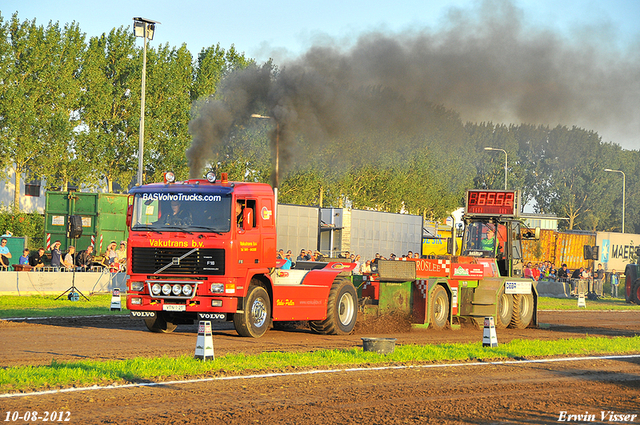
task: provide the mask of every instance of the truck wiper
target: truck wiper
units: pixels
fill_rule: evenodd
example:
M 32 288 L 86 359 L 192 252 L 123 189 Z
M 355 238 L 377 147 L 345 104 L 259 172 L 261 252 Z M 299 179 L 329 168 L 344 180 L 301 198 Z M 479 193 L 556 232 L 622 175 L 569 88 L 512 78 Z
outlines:
M 193 228 L 198 229 L 206 230 L 206 231 L 220 235 L 222 235 L 223 234 L 219 231 L 215 230 L 212 228 L 208 226 L 196 225 L 192 225 L 188 228 L 195 229 Z
M 193 234 L 193 233 L 187 230 L 183 227 L 179 226 L 174 226 L 164 225 L 159 229 L 160 231 L 165 230 L 172 230 Z
M 131 229 L 134 231 L 142 231 L 147 230 L 145 231 L 150 231 L 158 233 L 162 233 L 154 226 L 135 226 L 135 227 Z

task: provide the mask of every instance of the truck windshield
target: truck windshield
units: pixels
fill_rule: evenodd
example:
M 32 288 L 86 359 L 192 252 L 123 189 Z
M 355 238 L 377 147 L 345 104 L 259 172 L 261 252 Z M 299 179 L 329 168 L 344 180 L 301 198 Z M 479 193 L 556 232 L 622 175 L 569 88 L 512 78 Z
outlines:
M 496 228 L 493 224 L 481 222 L 472 222 L 467 224 L 464 237 L 463 248 L 464 255 L 484 257 L 493 257 L 495 254 L 496 240 Z
M 222 233 L 231 231 L 231 195 L 227 194 L 164 192 L 158 192 L 150 193 L 135 193 L 133 207 L 132 230 L 179 231 L 210 232 Z

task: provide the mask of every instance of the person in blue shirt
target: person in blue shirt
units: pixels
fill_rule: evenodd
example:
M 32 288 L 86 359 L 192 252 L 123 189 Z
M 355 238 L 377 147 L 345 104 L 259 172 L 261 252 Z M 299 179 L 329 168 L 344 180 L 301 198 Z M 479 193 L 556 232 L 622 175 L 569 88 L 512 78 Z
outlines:
M 29 265 L 29 249 L 24 249 L 23 254 L 23 255 L 19 257 L 19 265 Z
M 610 280 L 611 278 L 611 296 L 615 298 L 619 297 L 618 296 L 618 287 L 620 280 L 619 281 L 619 276 L 615 269 L 613 269 L 611 275 Z
M 2 238 L 0 244 L 0 267 L 9 267 L 10 263 L 9 259 L 12 257 L 10 251 L 7 246 L 7 240 L 6 238 Z
M 285 257 L 285 262 L 282 266 L 281 269 L 282 269 L 286 270 L 291 269 L 292 265 L 291 256 L 292 255 L 288 254 Z

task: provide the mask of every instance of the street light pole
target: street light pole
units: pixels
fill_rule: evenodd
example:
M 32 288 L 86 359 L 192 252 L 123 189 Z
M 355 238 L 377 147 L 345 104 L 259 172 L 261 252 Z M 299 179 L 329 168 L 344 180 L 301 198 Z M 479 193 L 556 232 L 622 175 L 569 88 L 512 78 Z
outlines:
M 608 169 L 604 169 L 605 172 L 614 172 L 621 173 L 623 177 L 623 190 L 622 211 L 622 225 L 621 229 L 623 234 L 625 231 L 625 206 L 626 202 L 625 198 L 626 192 L 626 176 L 624 172 L 620 170 L 615 170 L 607 168 Z
M 145 108 L 146 86 L 146 65 L 147 39 L 153 40 L 155 29 L 155 24 L 158 24 L 159 22 L 141 18 L 139 17 L 134 17 L 134 33 L 136 37 L 143 37 L 143 66 L 141 82 L 141 109 L 139 133 L 138 166 L 137 181 L 137 185 L 141 186 L 143 182 L 143 162 L 144 140 L 144 124 Z
M 276 222 L 277 218 L 278 197 L 279 177 L 279 124 L 276 120 L 276 144 L 275 148 L 276 150 L 275 167 L 274 174 L 275 172 L 274 191 L 274 201 L 275 205 L 274 210 L 275 210 L 274 219 L 274 223 Z M 261 114 L 251 114 L 251 118 L 266 119 L 274 119 L 273 117 L 260 115 Z
M 508 158 L 506 150 L 502 149 L 489 147 L 485 147 L 484 150 L 489 151 L 500 151 L 504 153 L 505 155 L 504 176 L 504 190 L 507 190 L 507 177 L 508 163 L 507 158 Z

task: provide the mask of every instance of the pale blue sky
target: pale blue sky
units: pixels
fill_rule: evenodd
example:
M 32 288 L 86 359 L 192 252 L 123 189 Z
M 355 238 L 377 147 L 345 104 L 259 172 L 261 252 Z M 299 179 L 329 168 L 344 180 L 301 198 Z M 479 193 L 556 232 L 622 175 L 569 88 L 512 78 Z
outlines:
M 184 42 L 194 56 L 204 47 L 220 43 L 225 49 L 234 43 L 237 49 L 259 60 L 268 59 L 272 49 L 279 50 L 285 49 L 293 56 L 302 52 L 316 40 L 327 36 L 340 39 L 353 39 L 363 32 L 374 30 L 394 32 L 427 28 L 435 31 L 444 21 L 451 8 L 472 9 L 478 6 L 479 1 L 461 0 L 354 0 L 294 1 L 290 0 L 268 1 L 244 0 L 238 1 L 164 0 L 148 1 L 114 0 L 106 2 L 91 2 L 84 0 L 3 0 L 0 10 L 5 20 L 17 11 L 21 20 L 35 18 L 37 23 L 45 25 L 51 20 L 63 23 L 76 21 L 88 36 L 96 36 L 122 25 L 130 26 L 135 15 L 161 22 L 153 42 L 179 46 Z M 544 27 L 569 36 L 586 28 L 609 26 L 617 39 L 624 43 L 640 38 L 640 0 L 514 0 L 513 4 L 522 11 L 525 22 L 540 28 Z
M 147 1 L 115 0 L 107 2 L 92 2 L 76 0 L 3 0 L 0 7 L 1 16 L 7 21 L 16 10 L 20 20 L 35 19 L 38 24 L 45 25 L 50 21 L 65 23 L 76 21 L 88 37 L 97 36 L 123 25 L 130 28 L 135 15 L 161 22 L 151 45 L 166 44 L 177 47 L 184 43 L 195 57 L 202 48 L 219 43 L 225 49 L 234 44 L 237 50 L 261 62 L 272 57 L 278 65 L 299 56 L 315 43 L 329 40 L 343 46 L 353 43 L 360 34 L 377 31 L 387 34 L 424 31 L 435 34 L 451 25 L 451 15 L 480 16 L 495 7 L 504 6 L 509 0 L 490 0 L 482 7 L 482 1 L 462 0 L 368 0 L 325 0 L 320 2 L 245 0 L 236 1 L 168 0 Z M 540 32 L 547 31 L 560 41 L 567 52 L 582 52 L 584 44 L 602 55 L 593 55 L 595 66 L 587 72 L 586 85 L 594 81 L 608 96 L 595 96 L 587 100 L 589 109 L 568 112 L 568 117 L 547 118 L 543 124 L 574 124 L 597 131 L 605 141 L 613 141 L 628 149 L 640 149 L 640 85 L 637 80 L 640 59 L 640 0 L 511 0 L 521 24 L 520 36 L 525 39 L 530 31 L 532 39 L 541 40 Z M 509 117 L 508 109 L 500 111 L 473 111 L 477 104 L 453 101 L 446 105 L 461 111 L 462 119 L 516 122 L 520 117 Z M 601 71 L 600 66 L 606 75 L 600 80 L 591 79 Z

